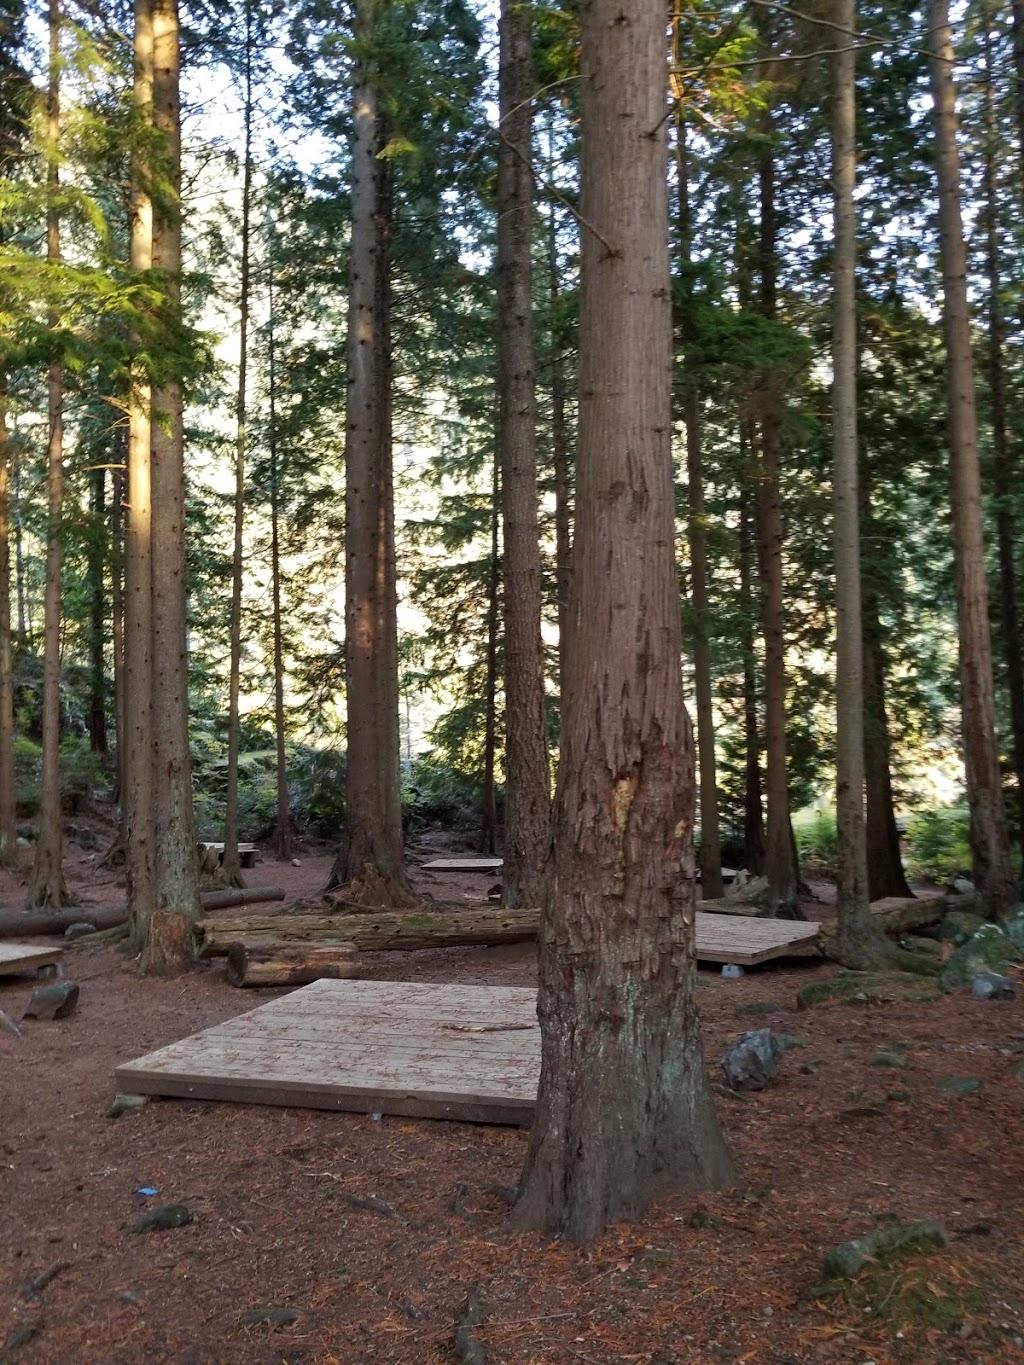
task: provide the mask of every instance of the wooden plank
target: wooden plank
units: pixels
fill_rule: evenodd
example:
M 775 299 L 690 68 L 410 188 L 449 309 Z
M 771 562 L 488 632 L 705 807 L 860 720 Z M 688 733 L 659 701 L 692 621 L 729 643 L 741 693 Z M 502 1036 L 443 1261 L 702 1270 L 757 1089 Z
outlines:
M 426 870 L 466 871 L 497 872 L 503 867 L 503 859 L 499 857 L 489 857 L 485 856 L 475 857 L 469 857 L 437 858 L 427 863 L 421 863 L 421 867 Z
M 821 923 L 714 914 L 697 911 L 695 917 L 696 955 L 698 960 L 741 965 L 753 965 L 781 956 L 806 954 L 816 950 Z
M 500 1123 L 527 1123 L 533 1111 L 540 1065 L 540 1040 L 534 989 L 324 980 L 116 1069 L 116 1082 L 121 1090 L 182 1097 L 264 1103 Z
M 5 942 L 0 944 L 0 974 L 13 974 L 34 972 L 38 968 L 59 963 L 63 956 L 64 948 Z

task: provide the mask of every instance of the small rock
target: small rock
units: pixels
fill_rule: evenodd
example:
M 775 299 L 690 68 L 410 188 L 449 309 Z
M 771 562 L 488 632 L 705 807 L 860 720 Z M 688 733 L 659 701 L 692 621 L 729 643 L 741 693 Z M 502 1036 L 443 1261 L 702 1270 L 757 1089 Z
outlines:
M 942 1093 L 951 1094 L 961 1097 L 966 1097 L 976 1092 L 980 1087 L 980 1079 L 968 1076 L 961 1076 L 947 1079 L 938 1083 L 935 1088 Z
M 154 1208 L 145 1214 L 132 1228 L 132 1233 L 140 1233 L 177 1228 L 190 1224 L 193 1220 L 192 1212 L 184 1205 L 168 1205 Z
M 53 963 L 42 966 L 37 969 L 37 979 L 51 979 L 63 977 L 63 966 L 59 963 Z
M 280 1326 L 293 1324 L 299 1319 L 299 1313 L 292 1309 L 268 1307 L 250 1310 L 243 1313 L 241 1321 L 248 1325 L 271 1325 Z
M 936 1220 L 924 1220 L 913 1224 L 896 1223 L 859 1238 L 835 1246 L 826 1254 L 822 1266 L 822 1276 L 825 1281 L 854 1278 L 868 1261 L 879 1255 L 916 1247 L 922 1250 L 931 1250 L 948 1247 L 948 1236 L 943 1225 Z
M 737 964 L 724 964 L 721 969 L 721 976 L 725 979 L 738 979 L 744 976 L 744 971 L 743 967 Z
M 112 1118 L 118 1118 L 127 1113 L 137 1111 L 143 1108 L 147 1102 L 147 1096 L 121 1092 L 117 1092 L 107 1115 Z
M 13 1328 L 4 1341 L 2 1349 L 4 1353 L 17 1349 L 26 1345 L 35 1337 L 39 1329 L 37 1323 L 25 1322 Z
M 4 1032 L 14 1037 L 22 1037 L 21 1031 L 15 1023 L 0 1009 L 0 1032 Z
M 291 866 L 296 867 L 300 867 L 302 862 L 297 858 L 293 858 L 291 861 Z
M 727 1085 L 733 1089 L 750 1088 L 761 1089 L 773 1079 L 783 1050 L 776 1035 L 768 1028 L 745 1033 L 722 1057 L 722 1065 Z
M 77 1006 L 79 995 L 79 987 L 75 982 L 64 981 L 39 988 L 34 990 L 23 1016 L 27 1019 L 50 1020 L 64 1018 L 73 1013 Z
M 820 1066 L 820 1062 L 816 1060 L 810 1060 L 803 1063 L 800 1068 L 801 1074 L 808 1075 L 816 1075 Z
M 77 939 L 89 934 L 96 932 L 94 925 L 84 921 L 78 921 L 69 925 L 65 931 L 64 935 L 66 939 L 73 940 Z
M 871 1065 L 880 1067 L 903 1068 L 907 1065 L 907 1058 L 900 1053 L 886 1050 L 878 1050 L 871 1059 Z
M 887 1092 L 885 1097 L 888 1102 L 901 1103 L 909 1102 L 912 1097 L 911 1092 L 906 1090 L 893 1090 Z
M 116 1297 L 118 1301 L 132 1306 L 136 1306 L 142 1302 L 141 1295 L 131 1290 L 119 1293 Z
M 795 1048 L 802 1048 L 810 1046 L 812 1041 L 810 1037 L 806 1035 L 801 1035 L 784 1033 L 777 1035 L 778 1041 L 783 1050 L 787 1050 Z
M 973 881 L 966 877 L 962 876 L 958 876 L 953 878 L 950 884 L 951 891 L 955 894 L 969 894 L 974 892 L 975 888 Z
M 984 971 L 976 975 L 972 983 L 972 995 L 977 999 L 983 1000 L 996 999 L 1012 999 L 1015 995 L 1015 988 L 1013 982 L 1003 974 L 992 971 Z

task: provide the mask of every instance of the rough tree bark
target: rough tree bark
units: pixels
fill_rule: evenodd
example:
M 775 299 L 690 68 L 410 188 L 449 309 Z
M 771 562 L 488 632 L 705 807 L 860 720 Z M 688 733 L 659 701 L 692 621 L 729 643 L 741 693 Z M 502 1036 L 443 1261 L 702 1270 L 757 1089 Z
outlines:
M 243 116 L 244 135 L 239 304 L 239 362 L 236 397 L 235 479 L 233 563 L 229 637 L 228 738 L 224 843 L 220 875 L 226 885 L 240 887 L 244 885 L 238 846 L 239 838 L 238 785 L 240 738 L 240 689 L 242 622 L 243 550 L 247 429 L 246 394 L 250 300 L 250 238 L 252 181 L 253 173 L 252 142 L 253 105 L 252 56 L 253 35 L 252 7 L 248 0 L 245 6 L 245 42 Z
M 927 10 L 939 209 L 939 235 L 942 276 L 955 569 L 959 631 L 962 727 L 974 881 L 990 916 L 999 919 L 1010 913 L 1018 898 L 1011 865 L 997 744 L 984 545 L 976 409 L 967 286 L 967 266 L 961 214 L 960 165 L 957 145 L 953 55 L 947 0 L 931 0 Z
M 485 663 L 484 732 L 483 769 L 481 787 L 481 828 L 478 846 L 482 854 L 495 854 L 497 845 L 497 822 L 496 784 L 498 636 L 499 630 L 499 594 L 501 574 L 499 542 L 500 536 L 500 463 L 496 454 L 492 466 L 492 490 L 490 520 L 490 549 L 488 575 L 487 637 Z
M 89 725 L 91 751 L 105 755 L 107 751 L 107 718 L 104 649 L 106 634 L 106 602 L 104 572 L 104 548 L 106 523 L 106 469 L 101 466 L 93 471 L 93 521 L 88 552 L 88 570 L 90 599 L 90 634 L 89 638 L 90 664 Z
M 729 1181 L 733 1171 L 717 1125 L 704 1070 L 694 994 L 693 745 L 682 698 L 671 447 L 671 329 L 665 134 L 667 65 L 665 10 L 658 0 L 637 0 L 627 14 L 617 0 L 591 0 L 582 8 L 582 230 L 580 353 L 580 430 L 569 653 L 552 879 L 542 918 L 539 1011 L 542 1033 L 542 1072 L 530 1146 L 511 1222 L 584 1242 L 596 1237 L 612 1218 L 636 1216 L 658 1193 L 691 1191 Z
M 987 360 L 992 440 L 992 478 L 996 509 L 996 531 L 999 574 L 999 601 L 1000 631 L 1012 741 L 1012 762 L 1016 780 L 1018 842 L 1024 856 L 1024 654 L 1021 643 L 1016 561 L 1017 533 L 1014 499 L 1019 477 L 1018 460 L 1011 441 L 1007 411 L 1005 362 L 1006 326 L 1003 310 L 998 214 L 998 181 L 996 165 L 998 146 L 993 87 L 995 76 L 992 46 L 992 17 L 986 11 L 984 41 L 985 80 L 983 90 L 982 192 L 988 303 Z
M 57 361 L 50 365 L 48 384 L 47 527 L 44 612 L 41 800 L 38 841 L 26 899 L 27 908 L 60 907 L 68 900 L 62 872 L 62 821 L 59 760 L 60 718 L 60 666 L 61 534 L 63 493 L 63 365 Z M 49 0 L 49 72 L 47 102 L 47 135 L 51 150 L 48 162 L 47 261 L 55 265 L 60 259 L 60 227 L 58 206 L 59 176 L 56 151 L 60 133 L 60 47 L 61 17 L 60 0 Z M 56 313 L 48 315 L 51 329 L 60 323 Z
M 751 581 L 754 555 L 751 500 L 744 482 L 740 495 L 740 593 L 743 606 L 742 629 L 744 732 L 744 867 L 754 876 L 762 876 L 765 863 L 765 840 L 761 769 L 761 743 L 758 723 L 757 684 L 754 625 L 757 613 Z M 749 451 L 752 444 L 744 422 L 741 426 L 741 447 Z
M 541 564 L 537 491 L 531 250 L 533 216 L 532 101 L 534 93 L 531 11 L 521 0 L 502 0 L 500 22 L 497 272 L 498 337 L 497 342 L 499 411 L 498 438 L 502 493 L 506 731 L 502 903 L 507 908 L 541 903 L 550 844 L 551 800 L 541 616 Z
M 122 815 L 127 863 L 127 884 L 131 948 L 141 951 L 156 901 L 153 816 L 152 714 L 153 704 L 152 643 L 152 583 L 151 385 L 143 364 L 135 367 L 129 395 L 124 548 L 124 729 L 119 738 L 122 778 Z M 130 263 L 134 271 L 146 271 L 152 267 L 152 218 L 148 131 L 152 123 L 153 75 L 153 25 L 152 0 L 135 0 L 134 60 L 135 64 L 133 94 L 136 128 L 132 167 Z
M 849 968 L 864 969 L 884 959 L 885 946 L 870 913 L 866 843 L 860 525 L 857 413 L 857 375 L 855 154 L 855 39 L 856 9 L 854 0 L 837 0 L 833 33 L 831 127 L 834 238 L 832 284 L 832 467 L 836 612 L 836 792 L 838 847 L 837 891 L 838 957 Z
M 555 573 L 559 650 L 558 701 L 565 695 L 565 643 L 568 632 L 568 609 L 571 566 L 572 504 L 572 461 L 566 416 L 567 392 L 564 346 L 565 340 L 561 333 L 561 276 L 558 250 L 557 205 L 553 195 L 549 201 L 547 224 L 547 267 L 549 296 L 551 353 L 549 360 L 551 411 L 551 444 L 555 509 Z M 548 128 L 548 179 L 553 180 L 555 159 L 553 130 Z
M 386 161 L 378 155 L 383 145 L 383 118 L 378 106 L 375 31 L 383 0 L 355 0 L 354 31 L 358 56 L 353 76 L 353 125 L 351 165 L 351 222 L 346 433 L 346 683 L 347 712 L 346 830 L 327 886 L 369 884 L 384 901 L 399 906 L 414 901 L 403 863 L 399 770 L 399 737 L 390 384 L 390 212 Z
M 153 737 L 156 903 L 140 958 L 139 972 L 172 974 L 185 969 L 192 958 L 191 931 L 199 915 L 198 874 L 192 806 L 191 762 L 189 752 L 183 425 L 181 384 L 174 380 L 153 393 L 153 409 L 160 416 L 151 428 L 153 519 L 152 523 Z M 153 125 L 161 136 L 162 194 L 153 222 L 153 266 L 164 273 L 171 309 L 180 310 L 181 242 L 180 190 L 181 174 L 179 80 L 180 63 L 177 0 L 155 0 L 153 7 Z
M 888 897 L 908 898 L 912 896 L 903 867 L 894 807 L 891 773 L 891 746 L 885 700 L 885 657 L 876 594 L 866 585 L 863 595 L 863 682 L 866 807 L 866 836 L 868 867 L 868 896 L 870 903 Z

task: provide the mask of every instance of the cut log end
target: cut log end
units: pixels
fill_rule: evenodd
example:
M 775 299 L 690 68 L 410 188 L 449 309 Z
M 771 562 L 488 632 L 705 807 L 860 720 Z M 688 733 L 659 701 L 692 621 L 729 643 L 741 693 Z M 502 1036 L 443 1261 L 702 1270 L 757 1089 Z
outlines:
M 358 974 L 358 948 L 350 942 L 327 945 L 273 941 L 248 942 L 242 940 L 231 943 L 227 953 L 226 978 L 235 987 L 290 985 L 304 985 L 322 979 L 354 979 Z

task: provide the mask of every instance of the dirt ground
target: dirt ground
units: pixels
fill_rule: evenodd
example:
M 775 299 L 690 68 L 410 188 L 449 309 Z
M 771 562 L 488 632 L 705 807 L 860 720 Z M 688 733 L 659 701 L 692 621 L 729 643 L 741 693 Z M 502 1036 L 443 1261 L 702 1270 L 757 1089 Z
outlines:
M 131 962 L 110 948 L 68 951 L 66 974 L 82 986 L 78 1011 L 65 1021 L 23 1024 L 23 1037 L 0 1036 L 0 1361 L 28 1365 L 136 1365 L 272 1365 L 441 1362 L 640 1363 L 762 1362 L 775 1365 L 1024 1361 L 1024 979 L 1013 1002 L 978 1002 L 961 992 L 933 1004 L 832 1005 L 797 1011 L 796 989 L 836 970 L 821 962 L 799 961 L 750 969 L 739 981 L 701 970 L 699 995 L 709 1070 L 717 1083 L 721 1052 L 738 1033 L 765 1025 L 791 1037 L 776 1085 L 761 1092 L 717 1101 L 740 1177 L 735 1190 L 664 1201 L 637 1224 L 618 1226 L 586 1251 L 535 1236 L 502 1234 L 501 1223 L 525 1156 L 525 1133 L 516 1129 L 225 1104 L 155 1101 L 117 1120 L 110 1118 L 114 1066 L 281 994 L 234 990 L 215 963 L 173 982 L 137 979 Z M 822 1293 L 820 1267 L 829 1246 L 876 1229 L 892 1217 L 941 1219 L 951 1237 L 948 1250 L 872 1268 L 843 1295 Z M 527 985 L 535 980 L 534 951 L 528 946 L 365 955 L 367 974 L 380 979 Z M 250 873 L 251 884 L 283 884 L 291 900 L 316 893 L 330 857 L 307 852 L 297 868 L 265 860 Z M 83 900 L 108 904 L 121 893 L 111 872 L 93 873 L 95 856 L 70 847 L 68 877 Z M 434 898 L 480 900 L 490 883 L 476 873 L 440 878 L 417 874 Z M 189 1225 L 142 1235 L 132 1231 L 147 1207 L 185 1203 L 194 1215 Z M 34 981 L 0 977 L 0 1009 L 19 1022 Z M 936 1088 L 957 1076 L 981 1082 L 968 1096 Z M 0 877 L 0 901 L 17 905 L 24 889 Z M 456 1341 L 470 1301 L 480 1322 Z

